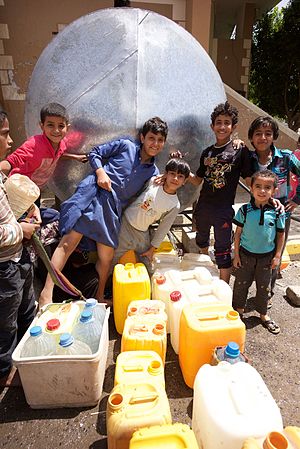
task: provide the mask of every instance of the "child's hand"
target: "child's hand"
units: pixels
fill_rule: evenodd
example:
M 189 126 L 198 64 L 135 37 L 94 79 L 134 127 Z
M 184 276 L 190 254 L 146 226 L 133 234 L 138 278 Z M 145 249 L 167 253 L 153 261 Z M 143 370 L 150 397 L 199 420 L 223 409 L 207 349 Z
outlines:
M 271 268 L 274 269 L 278 267 L 280 263 L 280 256 L 276 256 L 276 254 L 272 260 L 271 264 Z
M 240 257 L 241 256 L 238 255 L 234 256 L 233 262 L 233 266 L 236 268 L 240 268 L 242 266 L 241 262 Z
M 299 205 L 290 199 L 288 200 L 287 201 L 285 207 L 285 211 L 290 213 L 294 211 L 294 209 Z
M 239 149 L 240 147 L 245 145 L 244 141 L 238 138 L 237 138 L 233 140 L 232 143 L 234 149 Z
M 273 205 L 274 208 L 275 206 L 275 210 L 279 212 L 281 214 L 285 212 L 285 208 L 283 204 L 277 199 L 273 198 L 270 198 L 269 202 Z
M 102 188 L 108 191 L 111 191 L 111 180 L 103 168 L 100 168 L 96 170 L 97 180 L 97 185 Z
M 154 184 L 157 185 L 163 185 L 165 181 L 166 177 L 166 174 L 162 174 L 164 175 L 159 175 L 154 178 Z
M 151 263 L 152 261 L 155 250 L 155 249 L 152 245 L 148 250 L 141 254 L 140 255 L 140 256 L 145 257 L 147 257 Z
M 85 163 L 89 160 L 88 159 L 87 155 L 83 154 L 78 154 L 80 155 L 76 155 L 76 159 L 78 162 Z
M 24 221 L 30 223 L 39 224 L 39 226 L 42 222 L 42 221 L 39 208 L 38 207 L 36 204 L 33 204 L 28 211 L 26 217 L 21 221 Z
M 20 224 L 22 228 L 23 232 L 23 238 L 30 240 L 33 234 L 40 226 L 39 224 L 28 223 L 26 222 L 21 222 Z

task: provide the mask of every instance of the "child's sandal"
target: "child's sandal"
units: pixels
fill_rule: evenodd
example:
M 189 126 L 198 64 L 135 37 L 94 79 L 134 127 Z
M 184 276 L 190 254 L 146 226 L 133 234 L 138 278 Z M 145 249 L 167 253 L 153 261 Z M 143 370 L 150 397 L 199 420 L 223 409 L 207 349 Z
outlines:
M 274 334 L 279 334 L 280 332 L 280 327 L 272 320 L 262 320 L 262 325 L 270 332 Z

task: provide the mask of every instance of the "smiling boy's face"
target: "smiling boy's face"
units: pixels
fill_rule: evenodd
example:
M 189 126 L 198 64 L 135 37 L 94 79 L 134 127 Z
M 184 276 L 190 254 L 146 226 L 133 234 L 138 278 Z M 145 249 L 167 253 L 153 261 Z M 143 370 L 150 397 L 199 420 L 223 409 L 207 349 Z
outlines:
M 156 134 L 150 131 L 148 131 L 146 135 L 140 134 L 140 138 L 142 145 L 142 158 L 144 161 L 149 160 L 159 154 L 162 150 L 164 146 L 166 140 L 164 136 L 160 133 Z
M 11 148 L 11 144 L 14 143 L 9 134 L 9 123 L 7 118 L 5 118 L 3 122 L 2 126 L 0 130 L 0 160 L 3 160 L 8 154 Z
M 69 126 L 64 118 L 57 116 L 46 116 L 44 123 L 39 123 L 42 130 L 51 143 L 54 148 L 57 149 L 61 141 L 66 135 Z

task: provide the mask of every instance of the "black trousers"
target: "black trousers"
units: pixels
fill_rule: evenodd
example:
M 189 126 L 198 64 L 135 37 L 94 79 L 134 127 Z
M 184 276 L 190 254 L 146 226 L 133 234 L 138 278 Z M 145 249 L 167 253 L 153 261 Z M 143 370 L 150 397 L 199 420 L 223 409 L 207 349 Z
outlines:
M 241 267 L 237 269 L 236 274 L 233 291 L 233 309 L 244 309 L 247 301 L 248 291 L 253 281 L 256 281 L 256 311 L 263 315 L 267 315 L 267 306 L 269 297 L 271 274 L 271 262 L 274 255 L 272 252 L 265 255 L 257 257 L 258 256 L 246 254 L 242 249 L 240 251 Z

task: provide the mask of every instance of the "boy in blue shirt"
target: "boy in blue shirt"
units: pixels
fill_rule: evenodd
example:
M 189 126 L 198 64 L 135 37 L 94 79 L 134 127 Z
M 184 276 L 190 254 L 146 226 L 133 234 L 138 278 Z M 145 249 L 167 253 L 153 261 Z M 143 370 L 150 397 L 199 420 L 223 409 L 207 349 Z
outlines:
M 105 285 L 108 277 L 115 249 L 118 245 L 118 237 L 120 229 L 122 211 L 128 204 L 130 199 L 138 193 L 149 179 L 159 173 L 155 163 L 155 158 L 163 149 L 168 133 L 168 124 L 158 117 L 154 117 L 145 122 L 140 134 L 140 142 L 135 142 L 130 139 L 120 139 L 94 147 L 88 157 L 94 172 L 87 176 L 78 186 L 74 194 L 61 205 L 60 226 L 60 231 L 63 236 L 51 259 L 54 266 L 60 270 L 63 268 L 70 255 L 79 244 L 83 236 L 87 237 L 96 243 L 98 257 L 96 268 L 99 278 L 98 289 L 94 297 L 103 303 Z M 45 286 L 41 293 L 39 302 L 41 307 L 52 301 L 53 281 L 48 274 Z
M 267 314 L 267 309 L 269 294 L 269 287 L 272 270 L 278 267 L 284 242 L 285 214 L 278 212 L 269 203 L 270 198 L 273 196 L 277 188 L 278 180 L 277 176 L 271 171 L 265 169 L 254 174 L 251 178 L 251 192 L 253 197 L 250 202 L 242 206 L 238 211 L 233 221 L 237 226 L 234 239 L 234 256 L 233 265 L 237 269 L 233 292 L 233 307 L 242 315 L 245 308 L 249 288 L 255 279 L 256 285 L 256 310 L 260 315 L 263 326 L 267 328 L 271 333 L 276 334 L 280 333 L 280 328 Z

